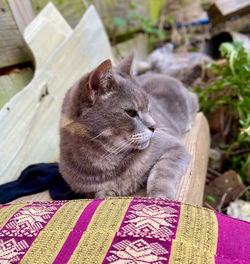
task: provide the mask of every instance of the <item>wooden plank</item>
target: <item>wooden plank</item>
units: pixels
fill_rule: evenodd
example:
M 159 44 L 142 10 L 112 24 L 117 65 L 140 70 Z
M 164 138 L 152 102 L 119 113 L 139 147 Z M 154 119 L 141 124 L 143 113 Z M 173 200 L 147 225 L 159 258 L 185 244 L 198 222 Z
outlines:
M 0 0 L 0 68 L 18 64 L 32 60 L 32 56 L 27 47 L 24 41 L 12 16 L 7 0 Z
M 250 0 L 215 0 L 210 6 L 208 10 L 207 11 L 209 17 L 213 25 L 215 25 L 224 21 L 236 15 L 241 16 L 250 12 Z
M 61 105 L 65 93 L 73 84 L 78 79 L 85 73 L 91 70 L 104 60 L 108 58 L 112 58 L 111 48 L 103 26 L 94 7 L 89 7 L 82 19 L 77 26 L 74 31 L 70 31 L 51 53 L 46 61 L 42 64 L 37 64 L 35 75 L 30 84 L 8 102 L 0 111 L 0 184 L 6 182 L 16 179 L 24 168 L 33 163 L 44 162 L 49 162 L 58 159 L 59 149 L 59 135 L 58 131 Z M 24 36 L 33 51 L 34 52 L 51 50 L 52 37 L 61 39 L 63 31 L 55 31 L 53 36 L 48 36 L 47 31 L 42 30 L 46 27 L 53 25 L 49 18 L 45 19 L 38 16 L 27 28 Z M 52 17 L 59 14 L 55 8 L 47 13 Z M 40 44 L 32 40 L 31 34 L 40 40 L 45 39 Z M 35 52 L 35 58 L 39 55 Z
M 44 191 L 36 194 L 24 196 L 12 201 L 11 203 L 24 203 L 29 202 L 42 201 L 46 202 L 44 201 L 52 201 L 52 199 L 48 191 Z
M 33 70 L 30 68 L 23 68 L 25 69 L 17 70 L 17 71 L 7 75 L 0 76 L 0 109 L 1 109 L 3 105 L 11 99 L 14 95 L 20 91 L 29 83 L 32 78 L 33 74 Z
M 33 19 L 35 17 L 32 6 L 30 2 L 30 0 L 8 0 L 9 5 L 12 12 L 12 14 L 15 20 L 20 32 L 23 33 L 24 30 L 27 26 Z
M 209 126 L 207 121 L 205 117 L 202 113 L 198 113 L 195 118 L 195 121 L 192 127 L 190 132 L 186 133 L 183 137 L 183 141 L 188 150 L 191 155 L 191 159 L 190 163 L 186 172 L 180 179 L 176 186 L 176 199 L 183 202 L 190 204 L 202 206 L 206 175 L 208 159 L 209 150 L 210 146 L 210 137 Z

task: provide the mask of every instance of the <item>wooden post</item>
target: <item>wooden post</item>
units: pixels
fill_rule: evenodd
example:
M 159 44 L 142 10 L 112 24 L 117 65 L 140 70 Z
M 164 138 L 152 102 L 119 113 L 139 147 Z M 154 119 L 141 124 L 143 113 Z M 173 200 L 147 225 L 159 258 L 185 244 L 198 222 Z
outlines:
M 8 4 L 7 0 L 0 0 L 0 69 L 5 67 L 22 63 L 32 60 L 32 56 L 27 47 L 12 15 L 11 11 Z
M 24 30 L 27 26 L 33 19 L 35 17 L 34 14 L 30 0 L 8 0 L 13 16 L 20 31 L 22 34 L 24 31 Z

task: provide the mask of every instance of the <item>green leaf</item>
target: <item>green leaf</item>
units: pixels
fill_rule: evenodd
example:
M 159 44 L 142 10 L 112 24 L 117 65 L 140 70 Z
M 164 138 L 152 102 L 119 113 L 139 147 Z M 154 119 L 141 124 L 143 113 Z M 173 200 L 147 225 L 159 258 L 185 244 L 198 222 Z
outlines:
M 166 39 L 165 38 L 165 32 L 162 30 L 158 30 L 157 33 L 158 37 L 162 40 Z
M 121 27 L 126 27 L 127 26 L 127 22 L 123 19 L 118 17 L 115 17 L 113 20 L 114 24 L 115 24 Z
M 212 202 L 216 202 L 216 200 L 213 196 L 207 195 L 205 198 L 206 200 Z
M 133 11 L 134 10 L 138 7 L 133 3 L 130 3 L 130 7 Z
M 152 36 L 149 38 L 149 42 L 152 44 L 153 44 L 157 43 L 158 39 L 156 37 Z
M 243 65 L 244 69 L 248 72 L 250 72 L 250 65 Z
M 136 15 L 131 13 L 127 13 L 125 16 L 127 19 L 132 20 L 136 19 Z
M 171 25 L 175 24 L 174 23 L 174 20 L 172 16 L 166 16 L 165 18 L 165 22 Z

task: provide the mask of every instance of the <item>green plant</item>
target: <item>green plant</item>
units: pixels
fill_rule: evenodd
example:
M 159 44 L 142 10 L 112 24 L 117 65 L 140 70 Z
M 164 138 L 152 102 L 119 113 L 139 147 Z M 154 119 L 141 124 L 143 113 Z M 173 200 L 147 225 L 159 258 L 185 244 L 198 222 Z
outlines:
M 238 42 L 231 43 L 224 43 L 219 47 L 222 57 L 226 58 L 226 62 L 222 67 L 212 62 L 208 67 L 211 69 L 212 77 L 209 82 L 202 82 L 198 85 L 194 89 L 198 96 L 200 102 L 201 110 L 207 115 L 208 115 L 216 111 L 220 107 L 224 107 L 231 116 L 232 120 L 232 124 L 230 128 L 228 147 L 226 153 L 231 162 L 230 167 L 238 172 L 245 181 L 247 177 L 246 172 L 248 166 L 250 166 L 250 151 L 249 147 L 250 139 L 250 54 L 244 51 L 242 43 Z
M 149 41 L 152 46 L 156 45 L 159 42 L 165 40 L 166 36 L 164 30 L 157 27 L 157 21 L 154 19 L 147 17 L 147 16 L 136 11 L 136 5 L 132 5 L 130 6 L 131 12 L 126 13 L 125 18 L 114 17 L 113 21 L 113 25 L 117 27 L 126 28 L 127 33 L 128 32 L 133 32 L 132 28 L 136 26 L 138 28 L 135 33 L 139 32 L 143 32 L 149 36 Z M 171 17 L 167 16 L 169 17 L 166 17 L 166 22 L 171 21 Z
M 144 15 L 136 12 L 132 12 L 134 13 L 130 13 L 126 14 L 126 18 L 131 21 L 136 21 L 139 25 L 143 31 L 144 33 L 148 34 L 150 43 L 154 45 L 155 44 L 160 41 L 163 41 L 165 38 L 165 32 L 157 27 L 156 28 L 157 21 Z

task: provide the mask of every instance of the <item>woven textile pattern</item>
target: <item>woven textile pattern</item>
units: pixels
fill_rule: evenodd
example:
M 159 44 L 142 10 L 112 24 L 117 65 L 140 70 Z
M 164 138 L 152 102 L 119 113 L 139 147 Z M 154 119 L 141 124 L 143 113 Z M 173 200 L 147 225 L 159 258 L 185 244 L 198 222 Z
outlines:
M 70 201 L 36 202 L 28 204 L 7 204 L 0 206 L 0 264 L 29 263 L 52 263 L 59 264 L 68 263 L 81 264 L 97 263 L 114 264 L 153 263 L 157 264 L 170 263 L 202 263 L 206 264 L 211 263 L 221 264 L 234 263 L 245 264 L 250 263 L 250 223 L 231 218 L 208 209 L 193 206 L 165 199 L 145 198 L 115 198 L 103 200 L 76 200 Z

